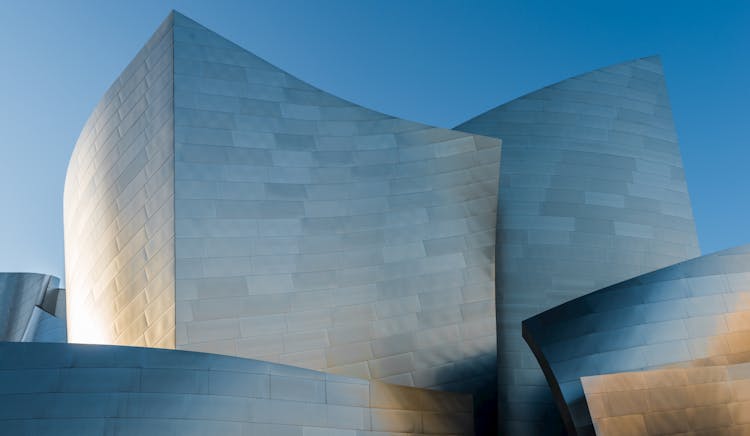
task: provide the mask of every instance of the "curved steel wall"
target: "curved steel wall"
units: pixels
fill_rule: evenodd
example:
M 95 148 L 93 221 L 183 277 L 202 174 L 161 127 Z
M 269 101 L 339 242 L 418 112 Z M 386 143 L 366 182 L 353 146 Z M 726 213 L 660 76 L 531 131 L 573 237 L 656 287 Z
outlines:
M 39 307 L 34 307 L 29 323 L 29 327 L 20 341 L 25 342 L 67 342 L 67 335 L 65 313 L 58 314 L 54 314 L 47 312 Z
M 69 338 L 71 342 L 100 343 L 174 347 L 173 141 L 172 62 L 172 21 L 170 15 L 107 92 L 85 125 L 72 154 L 66 177 L 64 199 L 65 260 L 68 291 Z
M 346 436 L 396 434 L 425 435 L 447 434 L 468 436 L 473 434 L 471 396 L 403 387 L 326 374 L 282 365 L 225 356 L 170 350 L 92 345 L 21 343 L 0 343 L 0 423 L 3 433 L 18 435 L 60 434 L 95 435 L 191 434 L 321 436 Z
M 543 373 L 521 338 L 521 321 L 558 304 L 616 282 L 699 255 L 697 239 L 685 179 L 660 61 L 656 56 L 607 67 L 557 83 L 503 105 L 458 126 L 458 130 L 503 138 L 499 201 L 497 258 L 497 320 L 499 357 L 500 422 L 508 434 L 554 433 L 560 426 Z
M 692 434 L 711 435 L 745 435 L 750 429 L 750 362 L 736 365 L 670 369 L 586 377 L 582 379 L 587 402 L 593 419 L 597 436 L 613 436 L 627 434 L 652 435 Z
M 494 396 L 496 349 L 494 302 L 494 251 L 500 140 L 421 125 L 370 111 L 315 89 L 175 12 L 163 25 L 104 98 L 84 129 L 71 160 L 65 191 L 66 273 L 68 282 L 71 341 L 171 347 L 261 359 L 398 384 L 479 393 L 482 398 Z
M 69 167 L 65 196 L 66 261 L 72 341 L 173 347 L 264 359 L 365 378 L 417 386 L 483 393 L 499 374 L 502 430 L 515 433 L 554 431 L 558 422 L 541 371 L 520 340 L 521 319 L 597 288 L 698 254 L 692 215 L 659 60 L 653 57 L 610 67 L 570 79 L 515 100 L 463 124 L 459 129 L 507 139 L 502 165 L 502 189 L 498 192 L 500 140 L 412 123 L 365 109 L 313 88 L 177 13 L 166 21 L 101 102 L 81 135 Z
M 260 359 L 399 384 L 472 392 L 493 385 L 496 343 L 494 327 L 494 253 L 500 141 L 397 119 L 348 103 L 302 82 L 185 17 L 175 15 L 175 199 L 177 283 L 177 347 Z
M 30 341 L 35 339 L 35 334 L 39 329 L 40 335 L 48 341 L 65 341 L 64 312 L 59 319 L 55 317 L 56 312 L 54 307 L 47 308 L 49 313 L 43 309 L 45 301 L 52 294 L 56 295 L 59 291 L 59 279 L 55 276 L 33 273 L 0 273 L 0 341 L 8 341 L 13 342 Z M 57 328 L 51 328 L 50 323 L 57 324 Z
M 580 380 L 584 376 L 640 370 L 678 364 L 691 366 L 736 363 L 750 361 L 750 244 L 680 263 L 621 283 L 576 299 L 524 321 L 524 336 L 544 367 L 571 432 L 586 434 L 593 431 Z

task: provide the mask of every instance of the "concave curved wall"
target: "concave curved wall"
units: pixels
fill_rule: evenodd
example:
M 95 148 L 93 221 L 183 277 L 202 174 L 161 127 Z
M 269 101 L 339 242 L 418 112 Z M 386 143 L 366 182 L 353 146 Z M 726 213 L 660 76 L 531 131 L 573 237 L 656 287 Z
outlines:
M 456 130 L 503 138 L 498 214 L 496 273 L 500 423 L 506 434 L 552 434 L 562 429 L 545 377 L 521 336 L 521 322 L 528 317 L 604 286 L 699 255 L 699 251 L 688 192 L 661 64 L 657 56 L 605 67 L 558 83 L 523 96 L 459 125 Z
M 544 364 L 550 383 L 559 394 L 556 398 L 573 434 L 593 434 L 592 423 L 580 379 L 597 375 L 659 368 L 667 366 L 703 366 L 732 364 L 750 361 L 750 246 L 745 245 L 687 261 L 623 282 L 576 299 L 524 321 L 524 336 L 535 353 Z
M 177 348 L 258 358 L 359 377 L 422 387 L 450 387 L 469 382 L 484 384 L 495 359 L 493 271 L 500 140 L 434 128 L 377 113 L 332 96 L 302 82 L 185 17 L 175 17 L 175 203 L 177 278 Z
M 202 353 L 116 346 L 31 343 L 0 343 L 0 423 L 3 433 L 17 435 L 62 434 L 77 435 L 210 434 L 320 436 L 329 435 L 346 436 L 395 434 L 468 436 L 472 434 L 472 398 L 466 395 L 397 386 L 338 376 L 271 363 Z

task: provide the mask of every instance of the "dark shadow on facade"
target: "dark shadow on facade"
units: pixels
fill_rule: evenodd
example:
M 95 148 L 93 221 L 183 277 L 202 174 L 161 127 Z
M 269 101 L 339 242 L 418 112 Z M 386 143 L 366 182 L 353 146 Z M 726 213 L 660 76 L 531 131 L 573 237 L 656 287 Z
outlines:
M 495 367 L 486 355 L 479 355 L 444 370 L 437 375 L 442 379 L 453 379 L 460 380 L 454 383 L 442 386 L 446 391 L 470 393 L 474 396 L 474 428 L 477 436 L 487 436 L 500 434 L 498 428 L 497 403 L 498 405 L 497 374 Z M 472 377 L 467 380 L 467 376 Z

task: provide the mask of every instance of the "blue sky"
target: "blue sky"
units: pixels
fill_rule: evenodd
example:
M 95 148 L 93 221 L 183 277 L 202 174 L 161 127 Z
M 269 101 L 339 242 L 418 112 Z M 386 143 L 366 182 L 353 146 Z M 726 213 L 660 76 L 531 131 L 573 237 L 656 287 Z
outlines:
M 397 0 L 319 1 L 174 1 L 130 0 L 126 2 L 0 0 L 0 266 L 0 270 L 49 272 L 63 277 L 62 194 L 67 161 L 83 124 L 102 95 L 171 9 L 176 9 L 289 72 L 336 95 L 391 115 L 448 128 L 499 104 L 568 77 L 617 62 L 653 54 L 662 55 L 703 253 L 750 242 L 750 204 L 746 201 L 750 180 L 750 83 L 750 2 L 610 1 L 606 2 Z

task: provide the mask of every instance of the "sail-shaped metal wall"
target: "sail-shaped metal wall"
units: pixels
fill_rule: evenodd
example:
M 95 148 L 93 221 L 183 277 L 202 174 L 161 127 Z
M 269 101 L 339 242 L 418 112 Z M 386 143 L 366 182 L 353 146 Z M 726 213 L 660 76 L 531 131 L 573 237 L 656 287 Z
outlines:
M 110 89 L 84 128 L 70 163 L 65 190 L 66 273 L 69 291 L 71 341 L 174 348 L 256 358 L 367 379 L 474 393 L 481 414 L 500 388 L 500 431 L 511 434 L 551 433 L 561 428 L 542 370 L 521 340 L 521 320 L 598 288 L 699 255 L 694 223 L 660 61 L 655 56 L 600 69 L 539 90 L 476 117 L 453 130 L 435 128 L 373 112 L 314 88 L 178 13 L 170 16 Z M 504 139 L 502 164 L 499 138 Z
M 172 19 L 170 15 L 131 62 L 104 96 L 85 125 L 72 154 L 65 181 L 64 208 L 65 262 L 69 321 L 69 337 L 72 342 L 99 343 L 174 348 L 175 301 L 174 280 L 174 195 Z
M 500 149 L 499 139 L 422 125 L 371 111 L 316 89 L 176 12 L 165 22 L 105 96 L 87 124 L 77 144 L 68 171 L 65 193 L 66 276 L 69 287 L 70 341 L 175 348 L 254 358 L 391 383 L 480 394 L 491 401 L 494 395 L 496 351 L 494 300 L 495 231 Z
M 611 66 L 568 79 L 502 105 L 456 127 L 460 130 L 504 139 L 499 197 L 496 266 L 497 290 L 498 368 L 500 400 L 500 423 L 506 434 L 552 434 L 560 430 L 560 421 L 542 370 L 521 338 L 521 320 L 604 286 L 699 255 L 699 251 L 687 187 L 660 60 L 655 56 Z
M 175 16 L 175 208 L 177 332 L 177 348 L 259 358 L 332 372 L 422 387 L 449 387 L 481 375 L 495 360 L 493 269 L 500 141 L 401 120 L 359 107 L 304 83 L 187 18 Z

